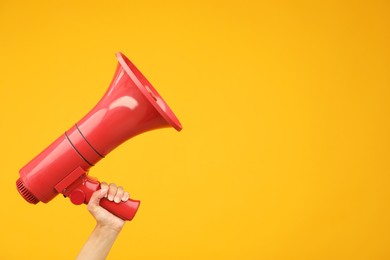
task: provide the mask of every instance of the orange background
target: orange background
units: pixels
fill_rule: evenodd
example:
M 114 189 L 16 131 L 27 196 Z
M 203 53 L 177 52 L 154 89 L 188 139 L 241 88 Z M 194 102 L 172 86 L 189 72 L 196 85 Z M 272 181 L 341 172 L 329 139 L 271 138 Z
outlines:
M 390 5 L 388 1 L 136 1 L 72 1 L 0 1 L 0 87 L 1 195 L 2 199 L 0 245 L 2 259 L 73 259 L 94 227 L 94 221 L 84 206 L 75 207 L 60 195 L 48 204 L 30 205 L 22 199 L 15 189 L 18 170 L 90 110 L 103 94 L 111 81 L 116 65 L 115 52 L 122 51 L 133 61 L 159 91 L 181 120 L 185 130 L 177 134 L 172 128 L 143 134 L 125 143 L 92 169 L 90 174 L 103 181 L 119 183 L 135 198 L 143 201 L 134 221 L 127 223 L 108 259 L 326 259 L 390 259 L 389 189 Z

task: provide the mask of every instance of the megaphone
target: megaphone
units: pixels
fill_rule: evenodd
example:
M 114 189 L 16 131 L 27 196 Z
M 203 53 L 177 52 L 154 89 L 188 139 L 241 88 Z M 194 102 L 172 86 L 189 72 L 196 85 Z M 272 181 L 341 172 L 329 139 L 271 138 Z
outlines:
M 117 53 L 118 64 L 112 81 L 107 91 L 97 105 L 78 122 L 46 148 L 19 171 L 20 177 L 16 182 L 17 189 L 22 197 L 29 203 L 36 204 L 41 201 L 47 203 L 60 193 L 69 198 L 74 205 L 87 204 L 93 192 L 100 189 L 100 182 L 95 178 L 88 175 L 89 169 L 102 159 L 114 149 L 127 140 L 141 133 L 159 128 L 172 127 L 178 131 L 182 129 L 180 122 L 164 100 L 145 77 L 128 58 L 121 53 Z M 132 220 L 138 209 L 140 201 L 131 199 L 125 202 L 115 203 L 104 198 L 100 201 L 100 205 L 115 215 L 125 220 Z

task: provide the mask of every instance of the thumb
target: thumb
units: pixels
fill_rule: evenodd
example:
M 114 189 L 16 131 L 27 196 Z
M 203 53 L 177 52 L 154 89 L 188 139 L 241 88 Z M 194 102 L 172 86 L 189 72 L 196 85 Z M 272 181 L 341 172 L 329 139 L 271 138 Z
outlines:
M 99 206 L 100 200 L 107 195 L 108 189 L 108 188 L 104 186 L 99 190 L 95 191 L 92 195 L 88 204 L 88 208 L 90 211 L 95 209 L 95 208 Z

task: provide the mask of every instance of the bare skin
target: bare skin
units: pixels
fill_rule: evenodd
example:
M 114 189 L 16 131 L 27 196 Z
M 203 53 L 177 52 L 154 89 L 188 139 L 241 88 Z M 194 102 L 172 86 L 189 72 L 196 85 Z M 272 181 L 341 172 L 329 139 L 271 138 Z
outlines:
M 128 192 L 125 192 L 122 187 L 118 187 L 114 184 L 101 183 L 101 189 L 93 193 L 87 207 L 89 211 L 96 221 L 96 225 L 90 236 L 79 253 L 76 259 L 79 260 L 97 260 L 106 259 L 109 252 L 125 223 L 125 221 L 117 217 L 103 208 L 99 204 L 100 200 L 104 197 L 111 201 L 118 203 L 122 201 L 126 201 L 130 198 Z

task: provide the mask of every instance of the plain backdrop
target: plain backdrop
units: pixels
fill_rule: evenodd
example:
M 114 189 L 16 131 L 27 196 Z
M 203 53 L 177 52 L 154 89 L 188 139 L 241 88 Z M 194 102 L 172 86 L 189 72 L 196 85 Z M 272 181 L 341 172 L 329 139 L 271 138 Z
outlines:
M 92 168 L 90 174 L 102 181 L 118 183 L 131 193 L 131 197 L 143 201 L 134 221 L 126 224 L 108 259 L 246 259 L 341 259 L 390 259 L 389 165 L 390 57 L 390 5 L 388 1 L 66 1 L 0 1 L 0 150 L 1 170 L 0 259 L 73 259 L 94 227 L 94 221 L 84 206 L 75 206 L 60 195 L 47 204 L 29 205 L 16 191 L 15 184 L 19 169 L 75 123 L 94 106 L 107 89 L 116 67 L 115 53 L 120 50 L 137 65 L 176 113 L 184 127 L 182 132 L 166 129 L 146 133 L 129 140 Z

